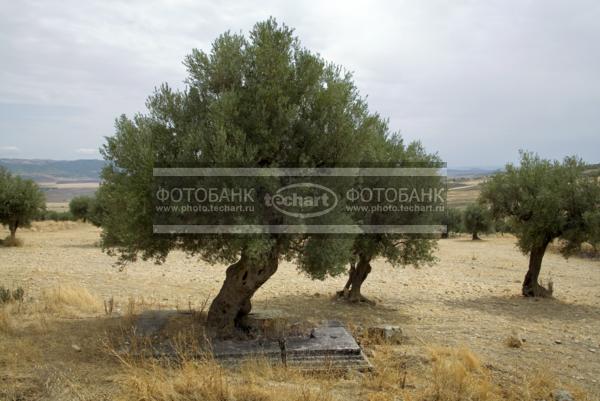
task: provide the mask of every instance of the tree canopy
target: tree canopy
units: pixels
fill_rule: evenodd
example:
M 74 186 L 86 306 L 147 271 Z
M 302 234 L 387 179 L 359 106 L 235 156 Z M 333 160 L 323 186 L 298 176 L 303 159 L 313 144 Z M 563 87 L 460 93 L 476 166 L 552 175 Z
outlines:
M 378 257 L 382 257 L 394 266 L 418 265 L 431 263 L 436 260 L 433 254 L 436 248 L 437 242 L 433 234 L 366 233 L 356 236 L 352 248 L 352 257 L 350 264 L 349 277 L 343 289 L 338 292 L 338 296 L 343 296 L 353 302 L 370 301 L 361 294 L 361 287 L 372 269 L 371 261 Z M 394 166 L 403 166 L 438 167 L 442 164 L 437 154 L 428 154 L 419 142 L 415 142 L 405 145 L 400 136 L 391 136 L 377 152 L 377 162 L 383 165 Z M 370 214 L 363 218 L 367 224 L 393 224 L 398 221 L 397 215 Z M 423 215 L 415 214 L 410 217 L 401 216 L 402 224 L 424 224 Z M 439 177 L 421 177 L 418 186 L 430 181 L 431 187 L 436 187 L 440 184 Z M 386 183 L 384 179 L 379 186 L 383 187 Z
M 584 174 L 586 166 L 583 161 L 575 157 L 567 157 L 562 162 L 543 159 L 533 153 L 521 152 L 520 166 L 507 164 L 504 172 L 498 173 L 485 183 L 480 196 L 482 201 L 489 206 L 492 214 L 496 218 L 506 218 L 507 223 L 518 240 L 517 245 L 523 253 L 530 255 L 529 268 L 523 284 L 523 295 L 528 296 L 548 295 L 548 291 L 538 284 L 538 278 L 544 253 L 548 245 L 555 239 L 560 239 L 560 248 L 563 255 L 568 256 L 580 247 L 583 242 L 598 243 L 600 239 L 599 231 L 600 223 L 600 184 L 597 178 Z
M 447 213 L 445 217 L 443 222 L 447 227 L 447 232 L 442 236 L 447 239 L 451 233 L 459 233 L 464 231 L 463 214 L 460 209 L 454 208 L 448 208 Z
M 89 213 L 90 213 L 93 201 L 93 198 L 89 196 L 77 196 L 72 199 L 69 203 L 69 209 L 74 218 L 83 220 L 85 222 L 88 218 Z
M 15 241 L 17 228 L 28 227 L 33 219 L 38 216 L 45 208 L 45 197 L 36 183 L 31 180 L 25 179 L 18 176 L 13 176 L 6 170 L 0 167 L 0 223 L 7 226 L 10 232 L 11 242 Z
M 486 208 L 477 203 L 472 203 L 467 206 L 463 213 L 463 224 L 467 232 L 471 233 L 473 241 L 479 239 L 478 233 L 486 233 L 490 231 L 492 223 L 490 214 Z
M 303 269 L 317 275 L 337 274 L 344 271 L 344 265 L 350 260 L 353 238 L 312 235 L 153 235 L 153 167 L 182 165 L 264 167 L 333 167 L 360 163 L 385 142 L 389 135 L 387 124 L 376 114 L 369 112 L 366 102 L 360 97 L 350 74 L 302 47 L 290 28 L 270 19 L 254 26 L 248 38 L 227 32 L 216 39 L 209 53 L 196 49 L 185 59 L 188 75 L 185 89 L 177 92 L 164 83 L 147 101 L 148 112 L 129 118 L 122 116 L 116 121 L 116 134 L 108 139 L 102 153 L 108 163 L 102 174 L 103 206 L 107 212 L 102 220 L 102 243 L 109 252 L 118 254 L 123 263 L 140 257 L 163 262 L 172 249 L 181 249 L 206 261 L 230 263 L 223 286 L 209 309 L 207 325 L 212 334 L 229 337 L 251 309 L 251 296 L 277 269 L 280 258 L 298 258 Z

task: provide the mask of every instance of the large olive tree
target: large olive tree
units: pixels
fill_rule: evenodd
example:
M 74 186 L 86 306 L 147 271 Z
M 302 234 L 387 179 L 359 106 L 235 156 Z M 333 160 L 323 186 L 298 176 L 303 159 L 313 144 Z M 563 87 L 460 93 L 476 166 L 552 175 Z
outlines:
M 546 160 L 532 153 L 522 152 L 519 166 L 507 164 L 504 172 L 496 174 L 483 185 L 480 200 L 488 205 L 496 218 L 506 218 L 511 230 L 518 238 L 518 245 L 522 252 L 529 255 L 529 267 L 522 286 L 522 295 L 527 296 L 548 296 L 550 292 L 539 284 L 538 279 L 542 262 L 547 247 L 554 239 L 560 239 L 561 252 L 566 257 L 579 248 L 582 243 L 588 241 L 596 244 L 600 239 L 600 184 L 597 179 L 583 174 L 586 166 L 582 161 L 574 157 L 567 157 L 562 162 Z
M 264 167 L 333 167 L 359 163 L 374 142 L 381 142 L 386 135 L 378 116 L 371 114 L 355 88 L 350 75 L 300 46 L 291 29 L 270 19 L 255 25 L 248 38 L 237 34 L 225 33 L 215 40 L 209 53 L 195 49 L 185 62 L 189 75 L 186 88 L 178 92 L 163 84 L 147 101 L 148 113 L 118 118 L 115 135 L 107 139 L 103 154 L 108 163 L 102 174 L 103 245 L 109 252 L 119 254 L 123 263 L 140 257 L 163 262 L 171 250 L 179 249 L 208 261 L 230 263 L 223 286 L 209 307 L 207 323 L 210 334 L 226 337 L 233 334 L 251 308 L 251 297 L 276 271 L 281 258 L 299 258 L 302 268 L 323 273 L 342 273 L 351 253 L 352 238 L 280 234 L 250 235 L 153 235 L 153 167 L 182 165 Z M 278 223 L 267 216 L 267 224 Z M 251 224 L 256 223 L 256 216 L 252 216 Z

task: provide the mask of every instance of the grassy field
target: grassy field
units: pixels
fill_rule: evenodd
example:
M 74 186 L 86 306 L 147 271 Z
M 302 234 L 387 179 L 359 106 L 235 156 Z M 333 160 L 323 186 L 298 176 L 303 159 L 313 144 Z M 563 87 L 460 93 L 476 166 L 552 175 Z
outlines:
M 476 202 L 480 192 L 482 183 L 485 179 L 479 178 L 464 180 L 449 180 L 448 185 L 448 193 L 447 198 L 448 206 L 452 208 L 464 209 L 468 204 Z
M 74 197 L 79 196 L 93 196 L 100 185 L 98 182 L 71 182 L 65 183 L 47 182 L 39 184 L 44 194 L 49 205 L 66 204 Z M 63 211 L 59 209 L 53 209 L 49 207 L 49 210 Z
M 565 388 L 578 400 L 600 399 L 600 261 L 580 258 L 565 260 L 551 251 L 544 260 L 542 280 L 554 282 L 555 298 L 534 300 L 518 296 L 528 260 L 514 248 L 514 237 L 490 236 L 479 242 L 460 237 L 439 241 L 438 264 L 418 269 L 396 269 L 378 260 L 364 287 L 364 295 L 376 301 L 376 305 L 350 305 L 332 297 L 343 285 L 345 276 L 316 282 L 299 273 L 293 263 L 285 263 L 255 296 L 255 309 L 276 309 L 288 315 L 291 320 L 315 324 L 324 319 L 340 319 L 353 331 L 376 368 L 371 372 L 302 372 L 271 365 L 259 359 L 248 360 L 238 369 L 224 369 L 211 360 L 192 360 L 185 357 L 171 363 L 136 357 L 120 351 L 118 345 L 131 340 L 131 326 L 140 312 L 147 309 L 174 308 L 194 310 L 195 325 L 201 329 L 207 303 L 216 294 L 224 278 L 224 266 L 211 266 L 175 251 L 161 267 L 149 262 L 135 262 L 122 271 L 113 266 L 114 259 L 102 253 L 98 246 L 99 231 L 90 225 L 70 222 L 43 222 L 19 233 L 25 245 L 15 248 L 0 248 L 0 286 L 25 288 L 25 300 L 0 306 L 0 400 L 372 400 L 551 400 L 551 391 Z M 365 335 L 364 327 L 383 324 L 400 325 L 406 338 L 400 343 L 387 343 Z M 113 298 L 114 312 L 107 315 L 104 304 Z

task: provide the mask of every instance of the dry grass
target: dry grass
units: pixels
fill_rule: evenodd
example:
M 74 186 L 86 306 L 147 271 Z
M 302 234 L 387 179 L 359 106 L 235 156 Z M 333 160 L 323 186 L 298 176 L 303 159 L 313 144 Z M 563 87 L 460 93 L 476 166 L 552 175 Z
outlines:
M 0 308 L 0 333 L 11 334 L 15 331 L 15 323 L 12 311 L 12 305 L 2 305 Z
M 52 313 L 75 314 L 82 313 L 96 313 L 102 310 L 103 306 L 101 301 L 95 296 L 90 293 L 86 288 L 74 286 L 62 286 L 48 289 L 42 291 L 42 302 L 45 311 Z
M 598 361 L 588 348 L 598 349 L 598 262 L 579 258 L 566 261 L 551 252 L 545 257 L 542 282 L 553 276 L 557 285 L 557 299 L 529 300 L 518 296 L 527 261 L 514 247 L 514 238 L 489 236 L 486 241 L 474 242 L 464 236 L 440 242 L 440 264 L 429 269 L 394 269 L 378 260 L 365 286 L 365 295 L 377 301 L 377 305 L 351 306 L 328 297 L 344 284 L 345 276 L 318 283 L 298 275 L 294 266 L 286 262 L 257 295 L 254 308 L 281 310 L 296 321 L 330 319 L 354 322 L 364 328 L 387 323 L 401 326 L 408 339 L 400 345 L 363 335 L 361 342 L 375 368 L 372 372 L 334 372 L 304 373 L 258 359 L 247 361 L 236 369 L 224 369 L 208 359 L 195 360 L 185 354 L 201 336 L 204 314 L 195 311 L 194 325 L 185 319 L 170 322 L 165 330 L 178 344 L 182 357 L 175 363 L 134 357 L 112 352 L 127 344 L 138 350 L 149 349 L 153 344 L 142 339 L 133 341 L 131 323 L 146 309 L 197 309 L 218 292 L 224 276 L 224 269 L 207 267 L 176 252 L 163 267 L 140 261 L 122 272 L 110 268 L 113 261 L 93 245 L 98 239 L 98 230 L 82 223 L 45 224 L 43 230 L 22 230 L 25 247 L 0 249 L 0 266 L 4 284 L 26 286 L 27 300 L 21 305 L 13 303 L 0 308 L 0 400 L 185 400 L 206 399 L 207 390 L 224 400 L 423 401 L 479 400 L 524 401 L 553 400 L 551 393 L 560 388 L 568 390 L 577 401 L 598 400 Z M 503 340 L 515 326 L 528 340 L 521 349 L 508 349 Z M 466 349 L 452 347 L 456 344 L 467 344 L 482 360 Z M 451 347 L 429 349 L 427 344 L 443 344 Z M 584 387 L 589 396 L 573 385 Z M 81 288 L 63 283 L 77 283 Z
M 117 399 L 125 401 L 136 400 L 175 401 L 338 401 L 349 399 L 376 401 L 408 400 L 413 401 L 535 401 L 551 398 L 552 392 L 559 388 L 567 388 L 576 400 L 590 400 L 586 394 L 575 388 L 562 386 L 555 378 L 538 372 L 518 379 L 514 383 L 496 382 L 489 371 L 469 349 L 462 347 L 431 347 L 427 349 L 429 353 L 429 364 L 410 366 L 391 347 L 382 346 L 374 359 L 376 367 L 373 372 L 363 374 L 353 373 L 333 375 L 326 373 L 312 374 L 271 364 L 261 359 L 246 360 L 239 369 L 226 369 L 210 358 L 199 360 L 186 359 L 176 364 L 167 364 L 147 359 L 124 365 L 123 373 L 119 376 L 120 390 Z
M 74 286 L 61 286 L 44 290 L 39 299 L 33 299 L 28 302 L 14 301 L 0 305 L 0 333 L 7 335 L 17 335 L 26 331 L 35 334 L 41 334 L 47 331 L 50 320 L 54 319 L 78 317 L 98 313 L 101 309 L 101 304 L 98 298 L 93 295 L 85 288 Z
M 137 365 L 128 365 L 126 371 L 120 378 L 121 391 L 117 399 L 124 400 L 188 401 L 329 401 L 338 400 L 331 393 L 331 383 L 327 377 L 319 379 L 280 367 L 273 367 L 259 360 L 251 361 L 240 370 L 225 369 L 209 357 L 201 360 L 187 360 L 175 365 L 170 364 L 166 366 L 159 362 L 147 360 Z
M 486 401 L 499 400 L 496 389 L 491 380 L 487 371 L 482 368 L 479 360 L 468 348 L 433 347 L 429 349 L 432 363 L 431 374 L 431 384 L 424 394 L 426 399 L 453 401 L 471 400 L 476 401 Z
M 295 370 L 258 358 L 248 359 L 236 368 L 224 368 L 207 355 L 200 359 L 189 357 L 199 351 L 198 332 L 178 321 L 168 329 L 180 348 L 179 357 L 174 360 L 157 360 L 140 351 L 152 348 L 152 343 L 132 333 L 130 324 L 135 315 L 103 319 L 100 302 L 84 288 L 63 287 L 43 292 L 43 304 L 56 306 L 49 310 L 29 301 L 21 307 L 13 303 L 0 308 L 0 364 L 15 373 L 0 375 L 4 388 L 0 388 L 0 399 L 29 399 L 27 394 L 46 395 L 38 398 L 95 400 L 212 401 L 330 401 L 353 400 L 386 401 L 404 400 L 411 401 L 533 401 L 545 399 L 558 388 L 566 388 L 579 400 L 590 400 L 583 392 L 558 383 L 555 378 L 537 373 L 523 377 L 515 375 L 511 382 L 494 376 L 469 349 L 462 347 L 437 347 L 413 346 L 411 355 L 406 355 L 406 345 L 372 344 L 367 350 L 375 367 L 371 373 L 324 371 L 318 373 Z M 74 310 L 89 312 L 91 304 L 101 314 L 75 325 L 59 323 Z M 25 373 L 42 367 L 48 379 L 46 384 Z M 30 329 L 41 319 L 48 320 L 50 329 L 36 331 Z M 91 388 L 77 375 L 86 372 L 97 384 Z M 66 376 L 61 372 L 66 367 L 78 374 Z M 130 345 L 129 353 L 118 349 L 124 344 Z M 82 345 L 82 350 L 71 348 L 74 343 Z M 138 312 L 143 304 L 129 307 Z M 53 366 L 61 366 L 58 371 Z

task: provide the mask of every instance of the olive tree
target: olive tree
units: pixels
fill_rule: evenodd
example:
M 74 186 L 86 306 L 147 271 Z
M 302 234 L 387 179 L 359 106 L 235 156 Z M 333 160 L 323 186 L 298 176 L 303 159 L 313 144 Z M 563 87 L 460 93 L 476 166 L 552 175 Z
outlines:
M 248 38 L 237 34 L 225 33 L 215 40 L 209 53 L 195 49 L 185 60 L 188 75 L 185 88 L 177 91 L 164 84 L 147 100 L 148 112 L 129 118 L 122 116 L 116 121 L 116 134 L 108 138 L 102 152 L 108 163 L 102 174 L 102 205 L 105 210 L 102 220 L 102 244 L 109 253 L 119 255 L 122 264 L 140 258 L 163 262 L 171 250 L 179 249 L 211 263 L 228 263 L 225 281 L 209 308 L 207 322 L 209 334 L 224 337 L 233 336 L 250 310 L 252 296 L 276 271 L 281 259 L 297 258 L 303 268 L 324 274 L 343 272 L 351 252 L 352 238 L 285 234 L 243 235 L 220 234 L 190 235 L 153 235 L 153 167 L 182 165 L 264 167 L 333 167 L 359 163 L 382 132 L 379 116 L 369 112 L 366 103 L 360 96 L 349 74 L 302 47 L 290 28 L 270 19 L 254 26 Z M 262 218 L 267 224 L 277 223 L 272 215 L 255 216 L 247 224 Z
M 72 199 L 69 203 L 69 209 L 74 218 L 83 220 L 83 222 L 86 222 L 89 214 L 91 210 L 93 199 L 88 196 L 77 196 Z
M 492 223 L 489 211 L 481 205 L 477 203 L 472 203 L 467 206 L 463 213 L 463 224 L 466 231 L 472 235 L 472 240 L 479 240 L 479 233 L 486 233 L 490 231 Z
M 464 231 L 463 220 L 463 214 L 460 209 L 454 208 L 448 208 L 447 213 L 443 221 L 447 228 L 446 233 L 442 234 L 442 238 L 448 238 L 451 233 L 459 233 Z
M 518 238 L 518 246 L 522 252 L 529 255 L 529 267 L 522 286 L 522 295 L 527 296 L 541 296 L 550 295 L 551 291 L 539 285 L 538 280 L 543 258 L 547 247 L 554 239 L 560 239 L 561 252 L 566 258 L 581 246 L 583 242 L 597 243 L 600 238 L 600 185 L 598 179 L 584 174 L 586 164 L 576 157 L 567 157 L 562 162 L 543 159 L 536 154 L 521 152 L 520 166 L 507 164 L 504 172 L 496 174 L 484 184 L 481 194 L 481 200 L 489 206 L 494 217 L 499 218 L 506 218 L 511 231 Z
M 337 293 L 339 297 L 343 297 L 352 302 L 373 303 L 361 294 L 361 287 L 372 270 L 371 262 L 377 257 L 381 257 L 396 267 L 410 265 L 417 266 L 435 261 L 434 252 L 437 243 L 433 234 L 368 233 L 364 233 L 356 237 L 353 244 L 348 279 L 343 289 Z M 418 165 L 422 167 L 436 167 L 441 163 L 437 155 L 427 154 L 420 142 L 413 142 L 406 146 L 398 135 L 387 137 L 385 142 L 378 149 L 379 153 L 376 157 L 379 163 L 391 166 L 401 166 Z M 366 216 L 367 224 L 393 224 L 398 222 L 398 214 L 390 215 L 372 214 Z M 423 223 L 423 216 L 416 215 L 411 218 L 402 216 L 402 224 Z M 431 182 L 436 186 L 440 183 L 435 177 Z M 381 188 L 386 185 L 377 185 Z M 380 184 L 385 184 L 385 180 Z
M 13 176 L 6 170 L 0 167 L 0 223 L 7 226 L 10 232 L 10 242 L 15 243 L 17 229 L 21 227 L 28 227 L 33 219 L 41 214 L 45 208 L 45 199 L 44 195 L 37 184 L 31 180 L 22 178 L 18 176 Z

